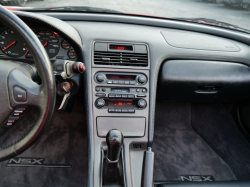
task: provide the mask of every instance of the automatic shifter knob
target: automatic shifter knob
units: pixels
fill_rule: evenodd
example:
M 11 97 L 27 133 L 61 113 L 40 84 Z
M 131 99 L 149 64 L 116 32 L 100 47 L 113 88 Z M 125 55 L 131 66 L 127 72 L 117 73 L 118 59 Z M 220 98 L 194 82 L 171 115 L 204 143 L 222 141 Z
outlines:
M 113 129 L 111 130 L 110 130 L 106 136 L 106 140 L 108 148 L 107 156 L 109 163 L 110 161 L 113 162 L 118 161 L 119 159 L 120 154 L 122 145 L 123 145 L 123 135 L 119 130 Z

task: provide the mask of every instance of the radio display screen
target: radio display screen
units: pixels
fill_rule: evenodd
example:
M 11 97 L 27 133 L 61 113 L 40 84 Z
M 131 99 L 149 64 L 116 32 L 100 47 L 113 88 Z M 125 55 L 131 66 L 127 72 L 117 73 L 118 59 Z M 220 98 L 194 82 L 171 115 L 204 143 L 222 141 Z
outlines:
M 135 80 L 136 76 L 134 75 L 120 75 L 106 74 L 107 79 L 112 80 Z
M 117 108 L 115 107 L 129 108 L 133 108 L 135 105 L 134 100 L 129 100 L 125 99 L 127 100 L 113 99 L 109 99 L 108 102 L 108 107 L 112 107 Z
M 109 45 L 109 49 L 114 50 L 122 50 L 133 51 L 133 47 L 132 46 L 122 45 Z

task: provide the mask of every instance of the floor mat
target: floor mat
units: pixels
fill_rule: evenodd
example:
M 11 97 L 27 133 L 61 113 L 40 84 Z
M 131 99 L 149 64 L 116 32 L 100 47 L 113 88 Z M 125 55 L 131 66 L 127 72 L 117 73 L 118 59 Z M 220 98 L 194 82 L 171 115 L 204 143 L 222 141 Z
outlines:
M 84 106 L 78 102 L 72 114 L 60 113 L 57 109 L 60 103 L 58 102 L 51 122 L 37 142 L 26 151 L 17 157 L 34 158 L 44 158 L 44 164 L 52 164 L 71 165 L 71 168 L 53 168 L 31 167 L 6 167 L 6 165 L 9 161 L 0 162 L 0 185 L 6 187 L 10 186 L 27 187 L 62 187 L 66 186 L 75 187 L 81 186 L 82 187 L 86 186 L 87 178 L 87 168 L 88 164 L 87 151 L 87 137 L 84 113 Z
M 194 129 L 217 153 L 223 160 L 227 162 L 236 176 L 240 180 L 250 180 L 250 145 L 243 137 L 239 132 L 235 124 L 233 119 L 230 114 L 223 105 L 219 104 L 208 104 L 204 105 L 200 104 L 192 104 L 192 125 Z
M 224 181 L 237 180 L 234 174 L 229 167 L 208 145 L 191 127 L 191 105 L 188 104 L 157 103 L 155 121 L 155 128 L 153 150 L 155 154 L 154 177 L 154 181 L 181 181 L 180 175 L 212 175 L 216 181 Z

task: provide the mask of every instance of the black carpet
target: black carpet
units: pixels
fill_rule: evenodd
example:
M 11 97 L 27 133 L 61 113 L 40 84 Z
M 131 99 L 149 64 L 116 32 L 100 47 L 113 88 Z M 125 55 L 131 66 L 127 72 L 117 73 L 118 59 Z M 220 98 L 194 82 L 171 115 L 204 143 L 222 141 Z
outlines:
M 156 103 L 155 130 L 153 149 L 155 154 L 154 177 L 154 181 L 181 181 L 180 175 L 212 175 L 216 181 L 225 181 L 238 180 L 226 162 L 212 150 L 208 144 L 192 129 L 191 122 L 191 105 L 189 104 Z M 206 119 L 200 118 L 195 120 L 203 127 Z M 207 117 L 214 118 L 211 115 Z M 210 131 L 206 132 L 210 134 Z
M 72 165 L 72 168 L 61 168 L 21 167 L 5 167 L 8 161 L 0 162 L 0 186 L 4 186 L 9 187 L 9 186 L 28 187 L 79 187 L 77 186 L 85 187 L 87 182 L 87 164 L 88 160 L 87 155 L 87 137 L 84 110 L 84 106 L 78 102 L 72 114 L 60 113 L 57 109 L 60 103 L 58 102 L 51 122 L 37 142 L 26 151 L 17 157 L 38 158 L 45 158 L 44 164 L 55 164 Z
M 194 129 L 217 153 L 231 168 L 234 173 L 239 180 L 250 180 L 250 147 L 249 143 L 245 140 L 238 130 L 230 114 L 223 105 L 219 104 L 208 104 L 204 105 L 200 104 L 192 104 L 192 125 Z

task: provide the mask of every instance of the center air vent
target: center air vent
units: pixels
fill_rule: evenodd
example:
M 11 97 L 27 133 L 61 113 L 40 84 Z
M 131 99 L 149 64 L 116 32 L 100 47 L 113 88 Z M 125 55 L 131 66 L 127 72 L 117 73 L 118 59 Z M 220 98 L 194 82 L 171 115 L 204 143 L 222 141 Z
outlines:
M 112 43 L 100 42 L 96 42 L 94 46 L 94 64 L 98 65 L 102 65 L 123 66 L 130 66 L 147 67 L 148 65 L 148 54 L 146 45 L 142 44 L 124 44 Z
M 108 65 L 125 66 L 135 66 L 144 67 L 148 66 L 148 55 L 146 54 L 130 53 L 112 52 L 99 52 L 95 51 L 94 54 L 94 64 L 104 65 Z

